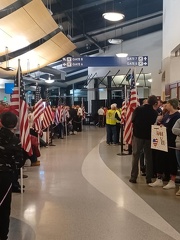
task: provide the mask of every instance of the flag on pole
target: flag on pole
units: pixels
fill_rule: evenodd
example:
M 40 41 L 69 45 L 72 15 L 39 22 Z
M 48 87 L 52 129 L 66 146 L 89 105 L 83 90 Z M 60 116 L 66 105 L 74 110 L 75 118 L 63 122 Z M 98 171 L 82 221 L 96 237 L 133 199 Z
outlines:
M 20 64 L 20 60 L 18 60 L 18 68 L 16 77 L 14 83 L 14 90 L 12 94 L 11 101 L 11 109 L 19 118 L 19 127 L 21 144 L 23 149 L 30 155 L 32 155 L 31 140 L 31 138 L 29 132 L 28 113 L 28 106 L 25 100 L 25 94 L 22 75 Z
M 42 129 L 41 122 L 41 116 L 44 111 L 44 106 L 43 101 L 41 97 L 40 90 L 40 86 L 39 88 L 38 84 L 36 84 L 35 100 L 34 110 L 33 115 L 34 115 L 34 119 L 35 131 L 39 133 L 41 133 Z
M 126 119 L 124 131 L 124 141 L 128 144 L 132 144 L 132 133 L 133 135 L 132 127 L 133 129 L 132 122 L 132 116 L 133 112 L 138 105 L 139 107 L 139 102 L 137 94 L 137 91 L 135 85 L 135 80 L 134 71 L 133 69 L 131 76 L 130 96 L 128 105 L 126 115 Z
M 53 121 L 52 112 L 52 110 L 50 104 L 49 93 L 47 89 L 46 100 L 46 106 L 44 112 L 43 120 L 42 125 L 44 130 L 45 129 L 50 126 L 52 121 Z
M 57 125 L 62 122 L 63 112 L 63 106 L 61 106 L 63 105 L 59 106 L 56 108 L 55 117 L 54 121 L 56 125 Z
M 126 101 L 123 101 L 121 111 L 121 124 L 125 124 L 126 117 L 127 105 Z
M 18 118 L 19 116 L 19 107 L 20 109 L 19 102 L 20 95 L 19 93 L 18 78 L 18 71 L 14 82 L 14 86 L 13 93 L 12 93 L 10 101 L 11 101 L 10 104 L 10 111 L 14 113 Z

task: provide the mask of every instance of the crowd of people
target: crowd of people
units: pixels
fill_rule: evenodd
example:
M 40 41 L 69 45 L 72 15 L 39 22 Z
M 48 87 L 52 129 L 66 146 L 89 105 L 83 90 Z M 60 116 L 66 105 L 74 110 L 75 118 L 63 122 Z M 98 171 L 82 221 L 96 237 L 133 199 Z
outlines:
M 136 107 L 132 114 L 132 119 L 131 117 L 133 135 L 132 139 L 132 143 L 130 147 L 132 152 L 132 167 L 129 182 L 133 183 L 137 183 L 137 179 L 139 174 L 139 169 L 141 170 L 141 174 L 146 177 L 146 183 L 151 187 L 163 187 L 163 189 L 171 189 L 176 188 L 176 179 L 178 167 L 180 168 L 180 119 L 179 100 L 175 98 L 164 102 L 159 100 L 156 96 L 153 95 L 144 100 L 141 106 Z M 118 109 L 116 104 L 112 104 L 110 109 L 106 113 L 106 130 L 107 134 L 106 143 L 109 145 L 116 145 L 120 142 L 119 135 L 120 130 L 119 126 L 121 119 L 121 110 Z M 151 149 L 151 126 L 156 124 L 162 126 L 166 127 L 167 137 L 168 152 L 159 150 Z M 180 196 L 180 188 L 175 195 Z M 153 178 L 157 179 L 153 182 L 152 180 Z M 167 182 L 165 186 L 163 181 Z
M 144 99 L 142 105 L 135 108 L 134 112 L 132 113 L 133 133 L 131 148 L 132 154 L 132 167 L 129 181 L 133 184 L 137 183 L 140 168 L 141 174 L 146 177 L 146 183 L 151 187 L 162 187 L 167 190 L 176 188 L 176 179 L 178 167 L 180 168 L 180 123 L 179 100 L 175 98 L 163 102 L 153 95 L 147 98 L 149 99 Z M 52 139 L 56 137 L 63 139 L 65 135 L 75 134 L 82 131 L 82 121 L 85 113 L 83 108 L 79 106 L 74 106 L 70 107 L 61 105 L 57 107 L 52 107 L 52 121 L 48 128 L 37 131 L 34 122 L 34 109 L 29 106 L 28 122 L 29 120 L 29 132 L 32 137 L 31 139 L 33 154 L 30 156 L 22 149 L 18 134 L 14 130 L 17 123 L 17 119 L 16 115 L 9 111 L 8 106 L 5 106 L 0 116 L 1 121 L 0 130 L 0 239 L 7 239 L 9 224 L 11 197 L 11 192 L 20 192 L 20 185 L 18 181 L 19 169 L 24 166 L 27 159 L 31 160 L 31 166 L 39 166 L 41 162 L 37 159 L 40 155 L 39 145 L 46 147 L 52 143 Z M 120 132 L 123 128 L 121 111 L 114 102 L 109 109 L 102 107 L 98 110 L 99 122 L 99 127 L 106 127 L 106 143 L 111 146 L 115 146 L 120 144 Z M 167 136 L 168 152 L 151 149 L 151 126 L 155 124 L 166 127 Z M 43 133 L 47 136 L 44 141 L 42 137 Z M 180 196 L 180 188 L 175 195 Z M 167 184 L 163 185 L 166 180 Z M 155 177 L 155 181 L 151 180 Z

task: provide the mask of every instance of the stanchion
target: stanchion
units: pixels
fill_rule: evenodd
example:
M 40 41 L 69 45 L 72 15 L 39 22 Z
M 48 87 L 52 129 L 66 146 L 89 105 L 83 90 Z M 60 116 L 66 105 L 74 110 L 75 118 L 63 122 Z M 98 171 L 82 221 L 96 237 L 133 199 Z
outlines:
M 67 119 L 65 122 L 65 127 L 66 139 L 67 139 L 68 134 L 67 123 Z
M 123 152 L 123 124 L 121 124 L 121 146 L 120 144 L 121 148 L 119 149 L 121 149 L 120 153 L 116 154 L 120 156 L 125 155 L 130 155 Z
M 20 171 L 20 175 L 21 189 L 21 193 L 23 193 L 23 168 L 21 166 Z
M 48 137 L 51 139 L 48 139 L 49 146 L 57 146 L 53 144 L 52 140 L 53 136 L 52 135 L 52 131 L 53 127 L 51 123 L 50 128 L 50 130 L 48 126 Z

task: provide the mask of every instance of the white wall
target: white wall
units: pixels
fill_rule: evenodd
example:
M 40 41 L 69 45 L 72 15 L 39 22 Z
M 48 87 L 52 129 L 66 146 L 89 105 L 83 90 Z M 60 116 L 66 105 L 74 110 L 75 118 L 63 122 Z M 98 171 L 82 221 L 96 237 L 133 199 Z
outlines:
M 163 57 L 162 55 L 163 59 L 164 59 L 170 56 L 171 51 L 179 44 L 180 44 L 180 29 L 179 25 L 180 21 L 180 1 L 178 0 L 163 0 Z
M 180 21 L 180 15 L 179 11 L 180 7 L 180 1 L 178 0 L 174 0 L 168 1 L 170 0 L 164 0 L 163 3 L 163 16 L 164 14 L 163 21 L 163 57 L 162 62 L 163 66 L 162 69 L 164 73 L 165 77 L 165 84 L 173 83 L 176 82 L 180 82 L 180 70 L 179 72 L 180 64 L 180 57 L 175 57 L 173 53 L 172 52 L 180 43 L 180 29 L 179 25 Z

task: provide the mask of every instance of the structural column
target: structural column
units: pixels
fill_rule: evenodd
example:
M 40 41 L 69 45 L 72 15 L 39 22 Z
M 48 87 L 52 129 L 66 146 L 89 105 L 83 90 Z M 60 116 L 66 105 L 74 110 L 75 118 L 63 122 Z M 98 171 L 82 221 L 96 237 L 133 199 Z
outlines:
M 99 85 L 97 77 L 96 79 L 95 77 L 94 82 L 95 96 L 95 100 L 99 100 Z
M 112 95 L 111 84 L 112 80 L 112 76 L 108 76 L 107 79 L 107 106 L 110 107 L 111 103 Z
M 46 96 L 47 86 L 40 85 L 42 86 L 40 86 L 41 88 L 41 97 L 42 99 L 46 99 Z
M 95 96 L 94 91 L 95 90 L 91 90 L 94 88 L 94 80 L 92 79 L 87 86 L 87 92 L 88 90 L 87 94 L 88 106 L 88 113 L 91 113 L 92 111 L 92 102 L 91 101 L 95 99 L 95 98 L 94 94 Z

